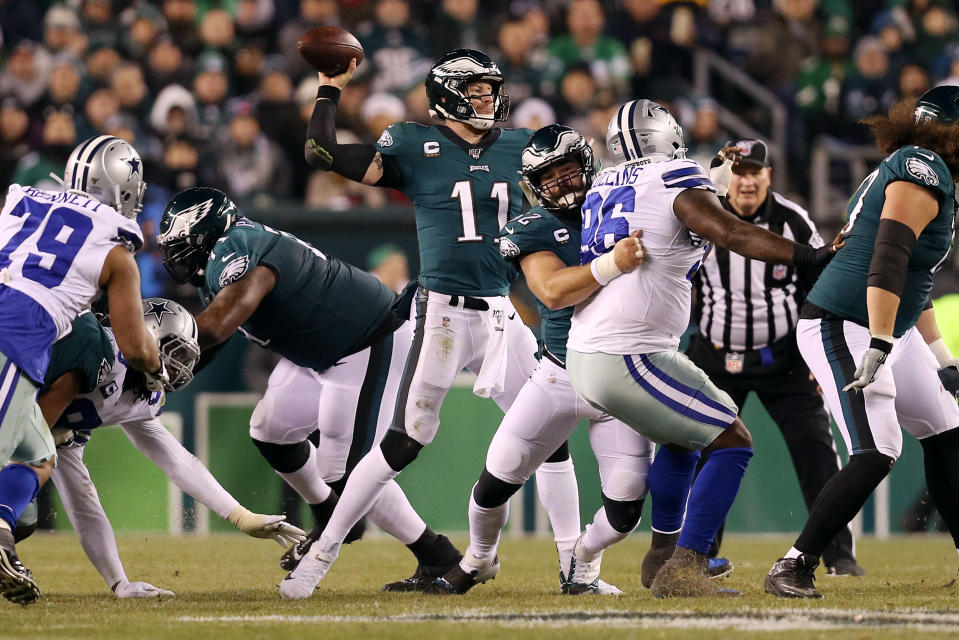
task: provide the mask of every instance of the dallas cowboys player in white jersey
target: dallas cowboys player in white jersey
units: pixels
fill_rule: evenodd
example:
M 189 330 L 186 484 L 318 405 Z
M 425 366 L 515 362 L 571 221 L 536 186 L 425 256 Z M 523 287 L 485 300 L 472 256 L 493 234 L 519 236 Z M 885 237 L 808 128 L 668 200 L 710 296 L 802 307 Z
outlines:
M 159 357 L 156 339 L 145 328 L 140 305 L 139 276 L 132 254 L 143 242 L 134 218 L 141 209 L 145 187 L 140 156 L 127 142 L 111 136 L 98 136 L 78 145 L 68 160 L 61 194 L 14 184 L 10 186 L 0 218 L 0 464 L 6 465 L 0 473 L 0 593 L 12 601 L 29 604 L 40 596 L 35 580 L 16 556 L 13 535 L 18 518 L 50 474 L 55 456 L 54 443 L 36 402 L 37 387 L 43 380 L 53 342 L 69 333 L 71 321 L 103 287 L 109 295 L 110 313 L 116 318 L 116 337 L 131 367 L 145 372 L 152 388 L 159 390 L 169 381 Z
M 739 594 L 708 581 L 706 551 L 731 506 L 752 453 L 751 435 L 737 415 L 736 405 L 676 348 L 689 320 L 691 280 L 711 242 L 749 257 L 804 268 L 826 263 L 831 249 L 814 250 L 740 220 L 721 207 L 715 186 L 699 163 L 685 159 L 681 128 L 665 108 L 646 99 L 624 103 L 611 121 L 606 143 L 618 164 L 598 175 L 584 201 L 581 258 L 604 288 L 575 307 L 568 343 L 567 366 L 575 390 L 591 404 L 626 422 L 642 435 L 663 445 L 649 479 L 649 489 L 663 522 L 682 522 L 684 506 L 687 510 L 675 551 L 656 573 L 651 588 L 658 597 L 732 595 Z M 642 268 L 621 276 L 611 251 L 617 241 L 642 228 L 647 261 Z M 681 478 L 690 478 L 701 449 L 710 455 L 693 485 Z M 716 175 L 725 175 L 721 196 L 727 187 L 731 163 L 718 168 Z
M 54 346 L 48 374 L 38 402 L 58 444 L 58 465 L 51 476 L 85 552 L 117 598 L 172 596 L 171 592 L 144 582 L 129 582 L 119 557 L 115 537 L 83 458 L 86 443 L 98 426 L 119 425 L 133 444 L 163 471 L 179 488 L 253 538 L 272 538 L 285 547 L 304 540 L 304 532 L 284 521 L 284 516 L 255 514 L 246 509 L 218 483 L 209 471 L 163 426 L 158 418 L 165 400 L 163 391 L 149 392 L 137 372 L 129 370 L 111 329 L 101 327 L 90 313 L 84 312 L 73 321 L 74 332 Z M 170 387 L 180 390 L 193 379 L 193 367 L 199 358 L 196 323 L 188 311 L 173 301 L 152 297 L 142 303 L 147 328 L 159 339 L 160 357 L 170 375 Z M 104 363 L 114 362 L 106 374 Z

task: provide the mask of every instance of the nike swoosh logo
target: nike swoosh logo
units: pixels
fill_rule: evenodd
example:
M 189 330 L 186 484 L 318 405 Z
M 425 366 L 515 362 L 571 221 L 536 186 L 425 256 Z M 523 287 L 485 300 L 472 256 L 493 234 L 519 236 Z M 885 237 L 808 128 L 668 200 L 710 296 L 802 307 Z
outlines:
M 221 259 L 222 262 L 226 262 L 232 257 L 237 254 L 234 253 L 236 252 L 231 252 L 231 253 Z
M 935 157 L 930 155 L 925 154 L 917 151 L 916 153 L 921 156 L 931 161 L 935 161 Z
M 508 316 L 509 321 L 510 320 L 513 320 L 515 318 L 516 314 L 516 312 L 514 312 L 514 313 Z
M 504 227 L 504 228 L 507 232 L 511 234 L 514 233 L 514 229 L 510 227 Z

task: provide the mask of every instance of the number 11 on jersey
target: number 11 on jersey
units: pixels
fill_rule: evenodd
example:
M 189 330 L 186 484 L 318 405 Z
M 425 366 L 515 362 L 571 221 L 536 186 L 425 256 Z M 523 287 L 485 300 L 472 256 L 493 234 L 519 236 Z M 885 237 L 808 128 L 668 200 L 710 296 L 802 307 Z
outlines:
M 459 200 L 463 234 L 457 237 L 457 242 L 482 242 L 486 237 L 478 232 L 475 197 L 473 191 L 473 182 L 469 180 L 462 180 L 454 183 L 450 198 Z M 489 197 L 497 200 L 497 232 L 506 224 L 510 207 L 509 182 L 494 182 Z

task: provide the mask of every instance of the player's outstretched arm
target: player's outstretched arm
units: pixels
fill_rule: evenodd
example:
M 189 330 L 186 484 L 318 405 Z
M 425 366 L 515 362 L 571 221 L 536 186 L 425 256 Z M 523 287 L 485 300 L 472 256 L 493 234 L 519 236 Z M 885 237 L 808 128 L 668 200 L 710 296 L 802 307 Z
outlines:
M 159 356 L 157 338 L 150 333 L 144 322 L 138 269 L 132 254 L 128 249 L 119 246 L 113 248 L 108 254 L 101 272 L 99 285 L 106 288 L 108 294 L 111 325 L 117 344 L 127 363 L 135 369 L 154 376 L 163 373 Z
M 225 287 L 218 293 L 211 304 L 195 318 L 198 326 L 198 341 L 202 351 L 226 341 L 256 310 L 262 301 L 273 289 L 276 283 L 276 276 L 272 270 L 264 266 L 257 266 L 241 278 Z
M 128 422 L 121 425 L 132 444 L 163 471 L 176 486 L 199 502 L 238 527 L 241 531 L 253 537 L 275 539 L 284 546 L 301 541 L 305 536 L 303 531 L 294 526 L 284 522 L 285 516 L 255 514 L 241 506 L 237 500 L 223 488 L 205 466 L 178 441 L 155 417 L 149 420 Z
M 318 71 L 320 84 L 312 116 L 308 128 L 305 150 L 305 159 L 310 166 L 325 171 L 333 171 L 349 179 L 369 185 L 378 185 L 391 167 L 385 164 L 383 157 L 372 144 L 338 144 L 336 138 L 335 115 L 342 88 L 348 83 L 356 69 L 355 58 L 346 72 L 337 76 L 330 77 Z M 388 179 L 389 185 L 394 183 Z
M 521 259 L 520 264 L 529 287 L 536 297 L 551 310 L 562 309 L 582 302 L 610 280 L 599 269 L 599 280 L 590 265 L 567 267 L 556 254 L 550 251 L 540 251 L 525 256 Z M 612 264 L 606 267 L 617 272 L 607 274 L 613 277 L 630 272 L 645 261 L 645 254 L 639 239 L 642 231 L 636 231 L 628 237 L 619 240 L 612 251 L 597 259 Z
M 674 199 L 673 210 L 675 215 L 688 229 L 721 247 L 747 257 L 772 263 L 814 268 L 824 266 L 840 246 L 835 244 L 818 249 L 799 244 L 756 225 L 743 221 L 722 207 L 717 197 L 711 192 L 700 189 L 686 189 Z

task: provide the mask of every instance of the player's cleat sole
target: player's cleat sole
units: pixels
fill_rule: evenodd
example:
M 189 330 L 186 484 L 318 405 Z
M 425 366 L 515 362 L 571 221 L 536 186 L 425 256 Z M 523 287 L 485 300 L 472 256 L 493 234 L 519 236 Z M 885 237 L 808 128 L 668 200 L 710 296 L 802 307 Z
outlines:
M 841 559 L 836 561 L 833 565 L 827 565 L 827 571 L 825 575 L 828 577 L 845 577 L 849 576 L 856 577 L 862 577 L 866 575 L 866 571 L 853 560 L 849 559 Z
M 802 554 L 797 558 L 780 558 L 772 567 L 764 580 L 764 588 L 767 593 L 784 598 L 823 598 L 823 595 L 816 590 L 814 583 L 815 578 L 814 573 L 815 569 L 818 565 L 818 560 L 807 554 Z
M 482 566 L 476 566 L 467 571 L 462 568 L 461 563 L 457 564 L 441 577 L 434 579 L 431 585 L 423 590 L 424 593 L 435 595 L 463 595 L 475 586 L 496 578 L 500 568 L 498 557 L 494 556 L 490 561 L 482 562 Z
M 721 597 L 725 598 L 742 596 L 741 592 L 735 590 L 718 587 L 714 581 L 709 578 L 706 572 L 708 561 L 707 555 L 682 547 L 677 547 L 675 553 L 663 566 L 657 574 L 651 585 L 651 591 L 656 598 L 670 598 L 677 597 L 688 598 Z
M 451 543 L 446 536 L 438 535 L 437 541 L 429 551 L 428 558 L 422 558 L 415 571 L 411 577 L 384 585 L 381 589 L 386 592 L 421 592 L 432 585 L 435 579 L 441 577 L 459 563 L 463 556 Z
M 663 566 L 672 556 L 675 551 L 679 533 L 666 534 L 653 531 L 651 547 L 644 558 L 641 568 L 641 582 L 645 588 L 650 588 L 657 574 Z
M 707 565 L 707 576 L 711 579 L 718 580 L 729 576 L 734 571 L 734 566 L 732 562 L 725 558 L 709 558 Z
M 14 551 L 0 547 L 0 592 L 8 600 L 15 603 L 25 605 L 35 602 L 40 596 L 40 591 L 32 576 L 32 572 L 21 563 Z

